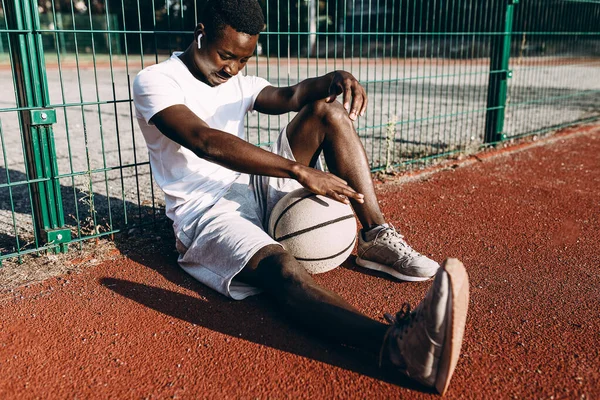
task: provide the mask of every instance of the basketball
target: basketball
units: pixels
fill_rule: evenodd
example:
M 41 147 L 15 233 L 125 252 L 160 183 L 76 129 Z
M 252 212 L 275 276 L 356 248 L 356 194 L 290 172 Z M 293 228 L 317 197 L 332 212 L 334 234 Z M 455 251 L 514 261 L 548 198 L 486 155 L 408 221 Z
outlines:
M 356 239 L 357 223 L 351 206 L 320 195 L 315 194 L 301 187 L 287 194 L 275 205 L 270 216 L 268 233 L 298 260 L 310 274 L 322 273 L 332 270 L 344 262 L 353 250 Z

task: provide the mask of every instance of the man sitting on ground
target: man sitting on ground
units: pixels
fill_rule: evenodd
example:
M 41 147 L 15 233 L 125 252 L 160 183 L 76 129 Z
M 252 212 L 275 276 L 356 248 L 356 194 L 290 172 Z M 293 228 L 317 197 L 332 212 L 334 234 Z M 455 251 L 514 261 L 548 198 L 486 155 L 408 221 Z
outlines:
M 263 290 L 272 296 L 291 319 L 336 342 L 362 348 L 380 355 L 380 360 L 416 380 L 445 392 L 459 355 L 468 302 L 468 277 L 460 262 L 447 262 L 443 267 L 412 249 L 392 226 L 386 223 L 378 205 L 365 152 L 352 123 L 367 110 L 367 97 L 364 89 L 349 72 L 337 71 L 287 87 L 273 87 L 264 79 L 239 73 L 254 54 L 259 34 L 264 26 L 262 10 L 256 0 L 210 0 L 202 12 L 191 44 L 185 51 L 140 72 L 134 81 L 134 99 L 137 118 L 148 146 L 154 178 L 165 194 L 167 214 L 173 221 L 180 266 L 196 279 L 225 295 L 239 300 Z M 435 277 L 431 288 L 419 306 L 412 312 L 405 310 L 387 325 L 363 315 L 338 295 L 318 285 L 294 258 L 265 232 L 270 210 L 282 196 L 299 187 L 352 205 L 363 228 L 359 235 L 357 265 L 387 273 L 401 280 L 420 281 Z M 294 111 L 298 113 L 282 131 L 269 152 L 244 141 L 244 117 L 251 110 L 273 115 Z M 324 172 L 319 159 L 322 152 L 330 173 Z M 335 100 L 340 95 L 344 105 Z

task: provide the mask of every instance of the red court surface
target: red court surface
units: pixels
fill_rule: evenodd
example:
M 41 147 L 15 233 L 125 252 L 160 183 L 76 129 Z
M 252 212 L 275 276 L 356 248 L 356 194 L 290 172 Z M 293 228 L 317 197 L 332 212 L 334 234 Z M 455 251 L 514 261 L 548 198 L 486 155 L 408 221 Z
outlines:
M 265 295 L 238 302 L 227 299 L 196 283 L 177 268 L 171 242 L 142 246 L 120 244 L 117 259 L 38 283 L 0 292 L 0 398 L 341 398 L 345 399 L 434 398 L 429 392 L 376 366 L 376 357 L 312 338 L 283 319 Z M 409 179 L 391 181 L 376 185 L 386 218 L 402 231 L 414 247 L 439 260 L 451 256 L 461 258 L 471 275 L 471 300 L 462 355 L 446 398 L 600 398 L 600 127 L 589 127 L 507 151 L 488 153 Z M 351 262 L 317 278 L 323 285 L 337 291 L 370 317 L 382 319 L 382 313 L 397 311 L 406 300 L 416 305 L 432 283 L 403 283 L 365 272 Z

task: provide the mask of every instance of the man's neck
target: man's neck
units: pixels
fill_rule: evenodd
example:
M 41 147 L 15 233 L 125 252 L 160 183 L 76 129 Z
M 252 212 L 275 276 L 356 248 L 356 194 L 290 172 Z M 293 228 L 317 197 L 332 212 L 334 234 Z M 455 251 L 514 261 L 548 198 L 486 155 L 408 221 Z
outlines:
M 204 83 L 208 85 L 206 78 L 201 73 L 197 67 L 194 61 L 193 52 L 194 51 L 192 47 L 193 42 L 185 51 L 178 55 L 179 59 L 182 61 L 189 71 L 195 78 Z

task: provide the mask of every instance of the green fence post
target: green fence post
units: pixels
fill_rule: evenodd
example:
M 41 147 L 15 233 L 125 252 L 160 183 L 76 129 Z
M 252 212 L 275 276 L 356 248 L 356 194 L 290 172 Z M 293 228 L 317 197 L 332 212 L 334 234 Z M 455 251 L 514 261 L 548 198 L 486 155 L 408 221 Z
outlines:
M 13 60 L 12 67 L 17 86 L 17 104 L 20 109 L 19 114 L 25 146 L 25 161 L 30 180 L 36 180 L 35 184 L 30 182 L 33 201 L 33 207 L 36 226 L 36 233 L 41 240 L 50 245 L 56 244 L 55 249 L 63 252 L 67 250 L 67 244 L 71 239 L 70 229 L 64 229 L 64 216 L 58 176 L 58 170 L 52 126 L 56 121 L 56 115 L 54 110 L 46 107 L 50 104 L 45 67 L 37 4 L 36 0 L 13 0 L 6 3 L 9 29 L 19 30 L 10 35 Z
M 520 0 L 504 0 L 502 12 L 503 19 L 502 32 L 491 39 L 490 69 L 488 89 L 486 122 L 484 142 L 491 143 L 506 139 L 506 135 L 503 133 L 507 92 L 508 79 L 512 77 L 512 71 L 509 70 L 509 64 L 514 10 L 514 6 Z

